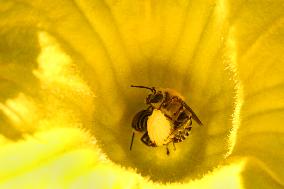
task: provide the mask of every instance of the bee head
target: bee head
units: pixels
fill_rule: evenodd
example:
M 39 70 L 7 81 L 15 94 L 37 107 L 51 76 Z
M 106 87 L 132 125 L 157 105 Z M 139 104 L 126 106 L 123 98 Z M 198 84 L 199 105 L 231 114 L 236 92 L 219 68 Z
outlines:
M 157 91 L 155 88 L 155 87 L 138 86 L 137 86 L 131 85 L 131 87 L 142 88 L 147 88 L 145 89 L 151 90 L 152 93 L 147 96 L 146 100 L 146 104 L 148 105 L 153 104 L 151 105 L 157 106 L 161 104 L 163 100 L 164 97 L 162 92 L 161 91 Z
M 161 91 L 155 91 L 155 93 L 152 93 L 147 96 L 146 100 L 146 104 L 150 105 L 151 104 L 155 104 L 157 105 L 163 102 L 163 95 Z

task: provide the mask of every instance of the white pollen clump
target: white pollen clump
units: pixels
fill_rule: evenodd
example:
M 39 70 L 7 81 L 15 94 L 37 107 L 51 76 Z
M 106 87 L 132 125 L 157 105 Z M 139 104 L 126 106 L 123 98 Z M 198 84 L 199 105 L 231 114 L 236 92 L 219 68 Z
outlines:
M 154 109 L 152 113 L 148 118 L 147 125 L 147 129 L 150 140 L 156 144 L 157 146 L 161 146 L 166 143 L 165 142 L 165 141 L 170 134 L 171 132 L 171 127 L 172 129 L 171 123 L 160 110 L 158 110 Z

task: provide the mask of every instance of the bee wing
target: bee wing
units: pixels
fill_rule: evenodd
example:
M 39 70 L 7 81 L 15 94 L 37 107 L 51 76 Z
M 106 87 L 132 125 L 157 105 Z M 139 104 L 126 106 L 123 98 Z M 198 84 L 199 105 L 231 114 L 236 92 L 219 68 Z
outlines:
M 199 125 L 203 125 L 199 118 L 197 116 L 191 108 L 184 102 L 183 101 L 183 106 L 189 111 L 192 113 L 192 117 Z

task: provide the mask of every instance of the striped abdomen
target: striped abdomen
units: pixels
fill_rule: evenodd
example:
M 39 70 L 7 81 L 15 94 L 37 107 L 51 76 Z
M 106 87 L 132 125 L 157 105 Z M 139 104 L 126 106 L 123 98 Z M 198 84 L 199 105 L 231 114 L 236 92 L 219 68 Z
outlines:
M 132 128 L 133 128 L 137 131 L 141 132 L 143 131 L 147 131 L 147 122 L 148 118 L 152 113 L 152 111 L 148 110 L 143 110 L 139 112 L 134 116 L 132 123 Z

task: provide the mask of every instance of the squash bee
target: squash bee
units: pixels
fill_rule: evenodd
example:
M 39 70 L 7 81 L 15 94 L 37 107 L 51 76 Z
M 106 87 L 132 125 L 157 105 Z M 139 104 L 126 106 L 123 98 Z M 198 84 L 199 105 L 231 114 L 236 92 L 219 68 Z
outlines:
M 131 85 L 131 87 L 150 89 L 151 93 L 146 98 L 146 104 L 148 107 L 147 109 L 139 111 L 134 117 L 132 121 L 132 127 L 135 131 L 140 132 L 145 132 L 141 139 L 144 144 L 151 147 L 156 147 L 166 145 L 167 155 L 169 155 L 168 144 L 173 142 L 173 145 L 186 139 L 190 132 L 192 123 L 192 119 L 196 121 L 199 125 L 203 125 L 200 120 L 189 106 L 185 103 L 184 99 L 180 94 L 175 91 L 171 89 L 155 88 L 156 87 L 137 86 Z M 131 151 L 132 147 L 135 132 L 133 132 L 130 147 Z

